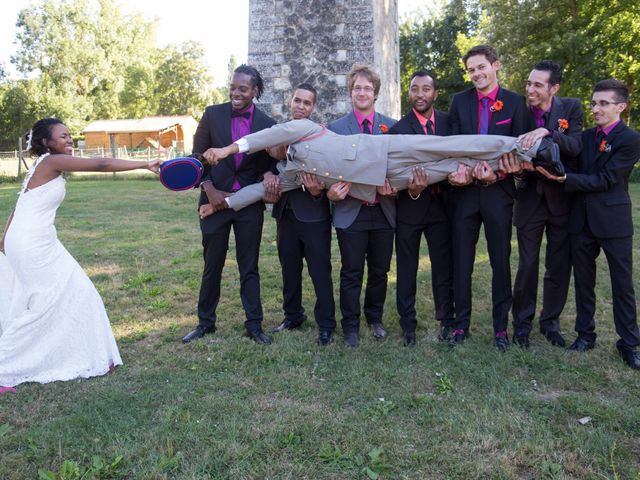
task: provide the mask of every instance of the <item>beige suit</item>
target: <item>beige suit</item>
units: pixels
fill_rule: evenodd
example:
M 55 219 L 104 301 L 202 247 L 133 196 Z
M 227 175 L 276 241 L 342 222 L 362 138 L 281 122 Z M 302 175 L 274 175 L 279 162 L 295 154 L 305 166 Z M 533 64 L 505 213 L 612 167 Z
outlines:
M 443 137 L 428 135 L 339 135 L 307 119 L 301 119 L 279 124 L 244 137 L 248 144 L 250 153 L 278 145 L 289 145 L 286 162 L 278 164 L 281 191 L 287 191 L 300 187 L 297 175 L 303 171 L 316 174 L 328 186 L 340 181 L 352 182 L 349 196 L 373 203 L 377 186 L 382 186 L 387 177 L 392 186 L 400 190 L 406 188 L 414 166 L 422 165 L 427 173 L 431 184 L 444 180 L 458 168 L 459 163 L 474 165 L 477 160 L 487 160 L 493 169 L 497 169 L 498 160 L 504 153 L 511 152 L 528 161 L 535 156 L 537 145 L 525 153 L 521 152 L 514 137 L 494 135 L 462 135 Z M 238 210 L 261 199 L 265 194 L 263 184 L 254 184 L 240 190 L 227 199 L 232 209 Z

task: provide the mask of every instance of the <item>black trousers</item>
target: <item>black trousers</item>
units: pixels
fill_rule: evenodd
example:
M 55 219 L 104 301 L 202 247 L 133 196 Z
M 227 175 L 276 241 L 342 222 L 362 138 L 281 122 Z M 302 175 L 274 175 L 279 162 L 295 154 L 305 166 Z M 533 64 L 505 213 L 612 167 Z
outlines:
M 423 224 L 411 224 L 398 222 L 396 232 L 397 291 L 396 302 L 401 325 L 403 332 L 414 332 L 417 325 L 415 305 L 416 301 L 417 279 L 421 239 L 423 234 L 427 242 L 431 268 L 431 278 L 436 320 L 447 326 L 453 326 L 454 318 L 453 287 L 453 275 L 451 243 L 451 225 L 442 205 L 442 200 L 433 200 L 429 207 L 428 222 Z
M 632 237 L 614 238 L 603 239 L 595 237 L 587 225 L 581 233 L 571 235 L 571 244 L 575 283 L 576 310 L 577 314 L 575 329 L 579 336 L 591 341 L 596 340 L 595 323 L 596 300 L 595 293 L 596 271 L 596 261 L 601 249 L 604 251 L 609 268 L 612 292 L 614 324 L 619 337 L 618 345 L 625 347 L 635 347 L 640 344 L 640 334 L 638 328 L 632 269 Z
M 449 193 L 452 199 L 453 213 L 452 221 L 453 227 L 454 279 L 454 297 L 456 316 L 456 329 L 469 329 L 472 307 L 472 278 L 477 244 L 481 225 L 484 225 L 487 246 L 492 273 L 491 291 L 492 295 L 492 314 L 494 333 L 507 331 L 508 317 L 512 303 L 510 260 L 512 228 L 513 197 L 496 184 L 486 187 L 471 186 L 454 189 Z
M 382 320 L 387 288 L 387 276 L 390 266 L 393 249 L 394 230 L 389 224 L 379 205 L 373 206 L 363 206 L 360 209 L 359 213 L 352 225 L 345 229 L 336 229 L 341 255 L 340 288 L 340 306 L 342 317 L 341 321 L 343 333 L 359 332 L 360 316 L 360 297 L 363 281 L 365 262 L 367 266 L 367 282 L 365 290 L 364 313 L 368 324 L 380 323 Z
M 532 329 L 532 323 L 536 313 L 536 307 L 540 253 L 543 236 L 546 232 L 545 272 L 543 282 L 543 303 L 540 315 L 540 329 L 548 331 L 560 331 L 559 317 L 566 303 L 571 272 L 570 241 L 568 230 L 568 214 L 556 216 L 551 214 L 545 202 L 541 201 L 525 226 L 517 229 L 519 261 L 513 292 L 513 306 L 512 311 L 515 334 L 529 334 Z
M 316 222 L 302 222 L 296 218 L 291 208 L 286 208 L 281 219 L 277 221 L 277 243 L 280 262 L 282 268 L 283 288 L 283 307 L 285 318 L 291 321 L 295 325 L 299 325 L 305 320 L 304 309 L 302 303 L 302 282 L 303 258 L 306 260 L 308 271 L 313 283 L 316 299 L 314 310 L 314 316 L 320 331 L 334 331 L 336 326 L 335 309 L 331 271 L 331 220 L 324 220 Z
M 260 242 L 262 234 L 264 208 L 262 203 L 258 202 L 238 212 L 230 210 L 225 210 L 214 215 L 224 214 L 224 222 L 220 223 L 214 230 L 203 234 L 202 242 L 203 246 L 204 267 L 197 310 L 200 325 L 205 328 L 214 328 L 216 321 L 216 309 L 220 299 L 221 277 L 228 249 L 230 231 L 233 227 L 236 247 L 236 259 L 240 276 L 240 291 L 241 301 L 246 314 L 245 328 L 249 331 L 260 329 L 263 318 L 263 313 L 260 296 L 260 282 L 258 266 Z

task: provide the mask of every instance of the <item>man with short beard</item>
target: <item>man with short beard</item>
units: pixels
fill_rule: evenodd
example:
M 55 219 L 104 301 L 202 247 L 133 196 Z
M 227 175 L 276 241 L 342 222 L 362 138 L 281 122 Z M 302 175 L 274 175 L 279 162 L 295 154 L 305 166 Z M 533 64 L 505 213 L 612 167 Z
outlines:
M 514 286 L 512 311 L 514 330 L 513 340 L 516 345 L 528 348 L 533 319 L 536 314 L 539 263 L 543 234 L 546 234 L 545 272 L 543 282 L 542 309 L 540 313 L 540 331 L 552 345 L 563 347 L 566 343 L 561 334 L 559 317 L 566 303 L 571 271 L 570 242 L 568 225 L 571 196 L 556 182 L 551 181 L 538 173 L 524 170 L 514 172 L 518 194 L 514 207 L 514 224 L 517 229 L 519 260 Z M 582 146 L 581 136 L 582 132 L 583 110 L 580 101 L 574 98 L 562 98 L 556 95 L 559 91 L 563 73 L 560 65 L 549 60 L 544 60 L 535 64 L 527 80 L 526 91 L 531 119 L 537 128 L 521 136 L 519 140 L 525 148 L 531 145 L 540 138 L 551 138 L 559 147 L 562 161 L 567 171 L 575 171 Z
M 445 203 L 445 194 L 442 182 L 430 186 L 428 176 L 422 167 L 417 167 L 407 189 L 399 192 L 396 204 L 396 238 L 397 288 L 396 302 L 404 339 L 404 346 L 414 345 L 416 341 L 416 279 L 418 268 L 421 238 L 423 234 L 427 241 L 431 268 L 432 289 L 435 308 L 435 316 L 440 325 L 439 339 L 443 341 L 448 340 L 453 324 L 454 312 L 452 283 L 451 226 Z M 389 134 L 406 134 L 447 136 L 448 132 L 448 114 L 435 109 L 433 105 L 438 96 L 438 82 L 432 72 L 418 71 L 412 75 L 408 94 L 411 110 L 390 129 Z

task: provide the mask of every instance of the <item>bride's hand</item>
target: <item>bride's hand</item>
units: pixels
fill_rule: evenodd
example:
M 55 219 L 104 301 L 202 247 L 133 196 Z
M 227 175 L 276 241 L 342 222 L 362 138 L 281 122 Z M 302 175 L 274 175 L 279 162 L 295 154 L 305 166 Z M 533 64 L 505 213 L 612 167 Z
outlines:
M 163 162 L 160 160 L 152 160 L 154 161 L 150 161 L 146 167 L 147 169 L 156 174 L 158 174 L 160 170 L 160 167 Z

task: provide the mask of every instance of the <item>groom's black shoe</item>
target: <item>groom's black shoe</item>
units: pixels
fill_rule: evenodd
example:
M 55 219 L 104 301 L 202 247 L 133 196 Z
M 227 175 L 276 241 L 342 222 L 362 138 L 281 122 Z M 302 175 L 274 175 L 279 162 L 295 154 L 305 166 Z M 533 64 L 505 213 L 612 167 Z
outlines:
M 560 177 L 565 176 L 565 170 L 560 158 L 560 151 L 558 145 L 549 139 L 543 138 L 539 146 L 535 157 L 532 162 L 534 166 L 543 168 L 552 175 Z
M 199 325 L 197 327 L 182 338 L 182 343 L 188 343 L 195 339 L 202 338 L 205 334 L 214 333 L 215 331 L 215 327 L 206 328 Z

